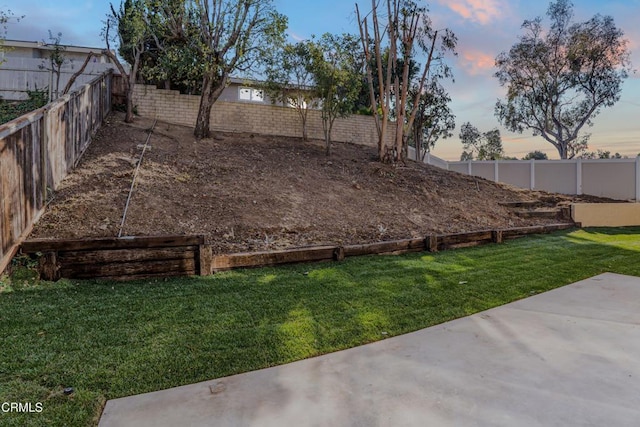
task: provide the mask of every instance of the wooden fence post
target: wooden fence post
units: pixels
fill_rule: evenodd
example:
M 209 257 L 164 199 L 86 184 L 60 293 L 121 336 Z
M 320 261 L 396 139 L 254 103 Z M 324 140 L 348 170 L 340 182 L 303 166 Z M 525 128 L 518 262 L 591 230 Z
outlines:
M 209 245 L 200 244 L 198 252 L 199 254 L 199 269 L 198 274 L 201 276 L 207 276 L 211 274 L 212 254 L 212 247 Z
M 50 281 L 56 281 L 61 278 L 59 265 L 57 259 L 57 252 L 54 251 L 50 252 L 45 252 L 39 260 L 39 268 L 40 276 L 43 280 Z
M 425 245 L 426 249 L 430 252 L 438 252 L 438 236 L 433 234 L 426 237 L 425 241 Z

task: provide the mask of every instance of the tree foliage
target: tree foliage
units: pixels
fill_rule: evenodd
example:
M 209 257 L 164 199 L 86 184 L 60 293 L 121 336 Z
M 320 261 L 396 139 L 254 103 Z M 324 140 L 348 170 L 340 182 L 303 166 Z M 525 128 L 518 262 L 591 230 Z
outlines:
M 319 106 L 319 95 L 315 86 L 314 71 L 314 53 L 317 49 L 314 42 L 305 40 L 293 44 L 287 43 L 280 49 L 276 50 L 272 56 L 268 57 L 265 69 L 266 78 L 263 87 L 271 101 L 294 107 L 301 120 L 302 128 L 302 135 L 304 140 L 308 140 L 307 122 L 309 110 Z
M 44 63 L 38 67 L 49 71 L 53 81 L 50 81 L 49 93 L 48 97 L 50 101 L 59 97 L 60 93 L 59 87 L 60 83 L 62 66 L 67 62 L 66 56 L 65 54 L 66 46 L 61 44 L 62 34 L 60 31 L 55 36 L 49 29 L 48 33 L 50 42 L 48 45 L 50 48 L 48 62 L 49 62 L 48 67 Z
M 322 120 L 327 156 L 331 151 L 331 133 L 336 118 L 349 116 L 354 110 L 360 91 L 362 65 L 358 60 L 358 56 L 352 53 L 358 49 L 359 42 L 357 38 L 349 34 L 335 35 L 326 33 L 318 41 L 311 44 L 312 61 L 312 72 L 317 94 L 321 101 Z
M 110 5 L 111 13 L 107 15 L 104 33 L 107 48 L 103 53 L 109 57 L 116 65 L 123 79 L 126 93 L 126 109 L 125 122 L 133 122 L 133 92 L 141 62 L 143 54 L 150 38 L 149 27 L 147 23 L 147 4 L 145 0 L 125 0 L 118 9 Z M 117 42 L 119 54 L 130 64 L 130 72 L 126 72 L 119 59 L 110 49 L 110 43 L 113 39 Z M 115 29 L 115 36 L 110 32 Z
M 583 159 L 621 159 L 624 157 L 619 153 L 617 152 L 613 154 L 609 151 L 601 150 L 603 149 L 599 149 L 594 152 L 586 152 L 582 153 L 579 157 Z
M 497 129 L 482 133 L 474 126 L 467 122 L 461 126 L 459 137 L 463 145 L 464 150 L 461 156 L 461 161 L 474 160 L 498 160 L 504 157 L 504 151 L 501 138 L 500 131 Z
M 628 43 L 610 16 L 596 15 L 586 22 L 573 23 L 573 4 L 568 0 L 558 0 L 550 4 L 547 15 L 551 22 L 548 29 L 543 28 L 541 17 L 525 21 L 522 26 L 524 33 L 508 52 L 503 52 L 496 58 L 497 76 L 501 85 L 507 87 L 506 101 L 497 101 L 495 113 L 502 124 L 511 131 L 522 132 L 526 129 L 532 130 L 534 135 L 540 135 L 557 149 L 562 159 L 571 158 L 586 149 L 589 135 L 583 133 L 583 127 L 593 125 L 592 121 L 602 108 L 614 105 L 619 99 L 623 80 L 627 77 L 630 70 Z
M 199 45 L 199 20 L 195 9 L 187 2 L 183 0 L 148 0 L 148 30 L 152 38 L 149 42 L 141 64 L 141 74 L 144 79 L 167 89 L 173 89 L 188 94 L 200 94 L 205 65 L 201 54 L 202 50 Z
M 408 106 L 408 111 L 412 114 L 416 110 L 415 118 L 411 131 L 409 143 L 412 143 L 416 150 L 416 159 L 423 159 L 426 155 L 435 145 L 440 138 L 447 138 L 453 136 L 452 132 L 455 128 L 455 118 L 448 104 L 452 101 L 444 88 L 436 79 L 432 79 L 419 97 L 417 106 L 411 102 Z M 416 87 L 410 93 L 410 99 L 414 99 Z
M 203 64 L 202 94 L 194 133 L 197 138 L 208 137 L 210 133 L 209 124 L 212 107 L 228 83 L 232 73 L 240 71 L 246 73 L 253 71 L 268 55 L 275 45 L 281 45 L 284 41 L 284 34 L 287 24 L 286 17 L 276 12 L 272 0 L 195 0 L 190 2 L 194 15 L 198 18 L 197 37 L 197 53 Z
M 6 37 L 8 28 L 8 24 L 14 19 L 18 21 L 25 16 L 16 17 L 14 13 L 9 9 L 5 10 L 0 8 L 0 54 L 4 53 L 7 50 L 4 44 Z M 5 62 L 4 57 L 0 58 L 0 65 Z
M 537 150 L 530 152 L 525 155 L 522 160 L 548 160 L 548 158 L 547 154 L 538 150 Z

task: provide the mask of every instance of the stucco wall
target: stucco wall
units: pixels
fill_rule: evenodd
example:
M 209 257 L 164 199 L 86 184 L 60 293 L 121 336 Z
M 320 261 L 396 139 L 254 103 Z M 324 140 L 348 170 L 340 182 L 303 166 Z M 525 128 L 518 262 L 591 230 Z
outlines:
M 216 131 L 245 132 L 273 135 L 298 137 L 302 136 L 301 120 L 293 108 L 248 102 L 228 102 L 219 100 L 213 106 L 210 125 L 211 129 Z M 134 95 L 134 103 L 140 116 L 155 118 L 171 123 L 189 126 L 195 126 L 200 97 L 192 95 L 182 95 L 177 91 L 158 89 L 154 86 L 136 85 Z M 336 119 L 332 133 L 332 141 L 354 143 L 376 147 L 377 137 L 374 119 L 370 116 L 353 115 L 343 119 Z M 308 136 L 313 139 L 324 139 L 320 110 L 310 110 L 308 118 Z M 389 143 L 394 139 L 391 127 L 386 136 Z
M 608 227 L 631 226 L 640 226 L 640 203 L 602 203 L 590 204 L 585 203 L 581 204 L 572 204 L 572 219 L 584 227 Z

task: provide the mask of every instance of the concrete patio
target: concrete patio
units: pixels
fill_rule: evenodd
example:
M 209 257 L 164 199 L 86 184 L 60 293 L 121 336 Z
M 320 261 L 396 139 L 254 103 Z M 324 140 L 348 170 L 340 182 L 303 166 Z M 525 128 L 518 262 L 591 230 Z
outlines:
M 281 366 L 156 392 L 107 401 L 99 427 L 132 426 L 496 426 L 640 426 L 640 278 L 607 273 L 583 281 L 497 308 L 415 332 L 359 347 Z

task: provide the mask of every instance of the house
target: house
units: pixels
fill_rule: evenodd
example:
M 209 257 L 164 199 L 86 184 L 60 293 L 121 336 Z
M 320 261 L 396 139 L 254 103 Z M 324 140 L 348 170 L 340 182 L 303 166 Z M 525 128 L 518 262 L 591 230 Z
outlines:
M 72 89 L 87 83 L 94 78 L 109 69 L 115 69 L 115 65 L 102 53 L 103 47 L 86 47 L 66 45 L 62 45 L 64 62 L 61 68 L 59 81 L 50 64 L 50 56 L 56 45 L 40 42 L 9 40 L 5 40 L 3 44 L 3 50 L 0 54 L 0 95 L 2 99 L 13 100 L 26 99 L 28 90 L 48 90 L 54 99 L 56 91 L 61 92 L 72 75 L 81 68 L 88 54 L 93 52 L 95 56 L 90 61 L 82 75 L 78 77 Z
M 258 104 L 282 106 L 294 107 L 291 101 L 285 103 L 272 100 L 262 87 L 264 82 L 252 79 L 231 77 L 228 85 L 223 91 L 218 100 L 228 102 L 242 102 L 254 104 Z M 321 103 L 319 99 L 307 107 L 310 109 L 317 109 L 321 108 Z M 309 86 L 302 89 L 304 91 L 308 91 L 313 94 L 313 87 Z M 291 93 L 295 89 L 290 89 Z

